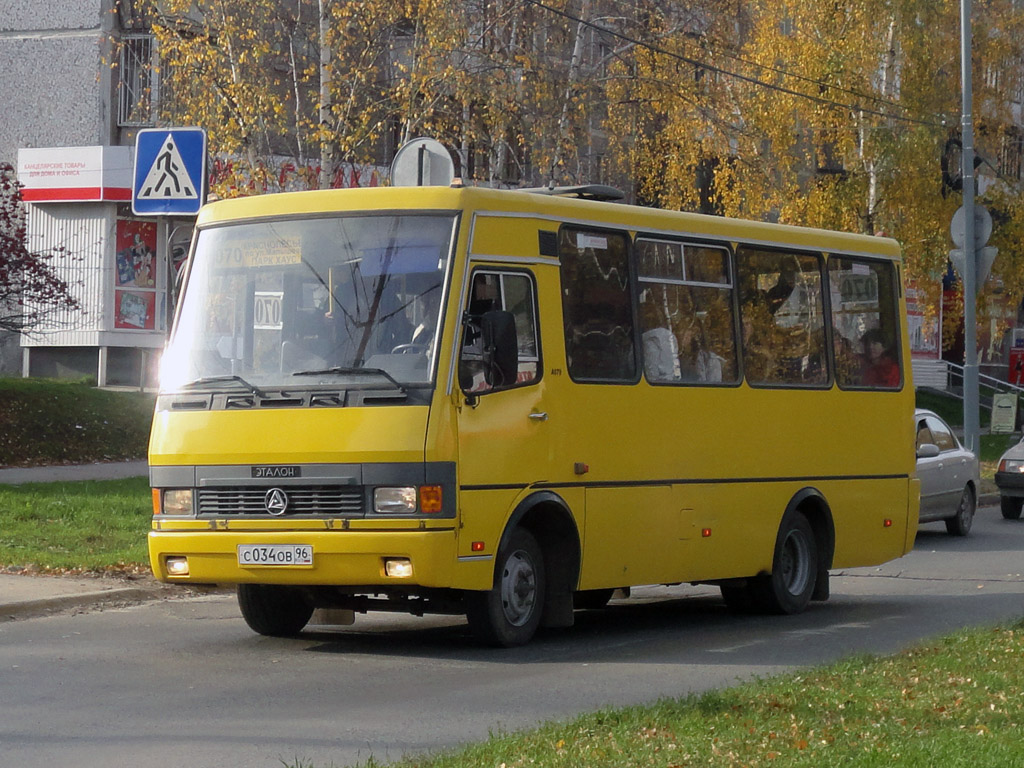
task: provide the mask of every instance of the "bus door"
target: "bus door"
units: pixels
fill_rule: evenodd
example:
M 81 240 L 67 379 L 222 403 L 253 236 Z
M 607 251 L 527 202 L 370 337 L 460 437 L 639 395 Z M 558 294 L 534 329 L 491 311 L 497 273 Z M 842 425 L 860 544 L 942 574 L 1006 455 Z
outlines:
M 458 365 L 459 386 L 466 397 L 458 418 L 460 494 L 464 528 L 481 531 L 499 523 L 495 516 L 503 516 L 519 494 L 530 484 L 554 479 L 548 477 L 554 465 L 552 454 L 558 420 L 550 408 L 552 402 L 541 374 L 541 352 L 538 333 L 537 288 L 533 273 L 523 270 L 482 267 L 474 270 L 471 276 Z M 485 371 L 481 319 L 485 313 L 494 310 L 509 312 L 514 316 L 518 351 L 518 371 L 513 380 L 499 381 Z
M 583 547 L 580 589 L 601 589 L 672 580 L 683 559 L 689 514 L 683 509 L 686 504 L 671 484 L 675 475 L 668 468 L 678 434 L 671 429 L 674 410 L 657 407 L 669 394 L 665 388 L 658 392 L 640 383 L 641 369 L 635 322 L 633 274 L 629 261 L 631 245 L 628 232 L 607 229 L 590 229 L 566 225 L 559 231 L 559 257 L 566 365 L 573 387 L 566 404 L 563 451 L 582 466 L 579 481 L 585 484 Z

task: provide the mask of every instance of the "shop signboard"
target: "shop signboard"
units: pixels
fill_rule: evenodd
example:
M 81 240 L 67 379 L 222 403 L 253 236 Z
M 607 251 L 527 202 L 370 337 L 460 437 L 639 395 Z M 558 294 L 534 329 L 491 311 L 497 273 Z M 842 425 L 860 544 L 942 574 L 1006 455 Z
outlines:
M 76 202 L 123 202 L 131 199 L 132 166 L 131 148 L 122 146 L 87 146 L 83 147 L 23 148 L 18 151 L 18 180 L 23 185 L 22 198 L 31 203 Z

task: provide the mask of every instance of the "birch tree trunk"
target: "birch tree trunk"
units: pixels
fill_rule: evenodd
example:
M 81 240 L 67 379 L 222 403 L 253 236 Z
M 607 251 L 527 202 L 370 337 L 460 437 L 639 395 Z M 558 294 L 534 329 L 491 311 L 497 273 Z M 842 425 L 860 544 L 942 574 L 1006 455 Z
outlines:
M 570 123 L 570 110 L 576 90 L 582 59 L 587 27 L 586 22 L 590 15 L 590 0 L 582 0 L 580 14 L 580 20 L 577 25 L 564 96 L 561 114 L 558 126 L 557 145 L 553 154 L 549 177 L 553 182 L 556 170 L 562 163 L 564 159 L 563 154 L 569 131 Z
M 325 189 L 330 187 L 334 169 L 334 161 L 333 144 L 330 138 L 332 104 L 331 97 L 331 49 L 328 41 L 330 0 L 318 0 L 319 14 L 319 64 L 320 86 L 319 122 L 320 134 L 320 163 L 319 188 Z

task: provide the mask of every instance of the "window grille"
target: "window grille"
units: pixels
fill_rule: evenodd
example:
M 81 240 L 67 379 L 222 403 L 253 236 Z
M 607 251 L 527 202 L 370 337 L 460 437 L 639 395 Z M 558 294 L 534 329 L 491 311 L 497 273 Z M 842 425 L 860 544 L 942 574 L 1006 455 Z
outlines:
M 123 37 L 120 53 L 120 69 L 118 123 L 119 127 L 145 127 L 154 125 L 157 100 L 157 88 L 158 82 L 154 54 L 154 43 L 152 35 L 131 35 Z
M 1024 154 L 1022 150 L 1024 146 L 1024 134 L 1017 130 L 1009 129 L 1001 138 L 1000 142 L 999 163 L 999 172 L 1004 178 L 1014 181 L 1020 181 L 1024 175 Z

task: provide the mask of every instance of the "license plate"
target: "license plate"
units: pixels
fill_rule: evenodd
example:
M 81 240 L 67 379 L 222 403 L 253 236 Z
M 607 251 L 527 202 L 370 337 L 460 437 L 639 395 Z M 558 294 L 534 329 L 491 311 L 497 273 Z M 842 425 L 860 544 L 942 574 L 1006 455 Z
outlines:
M 284 566 L 313 566 L 313 549 L 311 545 L 299 544 L 292 545 L 238 545 L 237 550 L 238 564 L 243 567 Z

